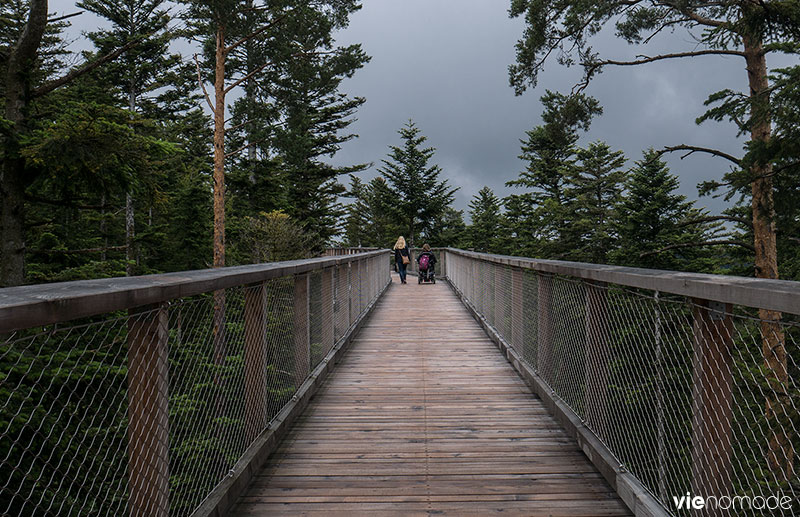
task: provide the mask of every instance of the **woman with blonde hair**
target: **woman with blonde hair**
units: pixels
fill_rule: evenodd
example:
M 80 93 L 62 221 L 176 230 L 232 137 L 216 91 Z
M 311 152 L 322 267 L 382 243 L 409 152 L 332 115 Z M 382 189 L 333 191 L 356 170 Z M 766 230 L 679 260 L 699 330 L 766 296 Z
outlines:
M 396 265 L 402 284 L 406 284 L 407 267 L 410 262 L 410 254 L 409 249 L 403 236 L 399 236 L 394 247 Z

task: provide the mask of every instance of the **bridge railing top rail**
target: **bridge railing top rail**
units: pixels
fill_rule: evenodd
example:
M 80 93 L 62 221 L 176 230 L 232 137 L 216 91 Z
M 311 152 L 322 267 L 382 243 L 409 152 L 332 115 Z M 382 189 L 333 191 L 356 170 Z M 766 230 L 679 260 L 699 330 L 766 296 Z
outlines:
M 800 315 L 800 282 L 783 280 L 775 280 L 708 274 L 693 273 L 553 260 L 536 259 L 483 253 L 452 248 L 445 248 L 447 252 L 488 262 L 526 269 L 530 269 L 545 273 L 575 277 L 595 281 L 715 301 L 732 304 Z
M 385 254 L 385 249 L 363 253 L 260 264 L 140 276 L 76 281 L 4 288 L 0 290 L 0 333 L 53 324 L 111 312 L 149 305 L 224 289 L 261 282 L 276 278 L 318 270 Z

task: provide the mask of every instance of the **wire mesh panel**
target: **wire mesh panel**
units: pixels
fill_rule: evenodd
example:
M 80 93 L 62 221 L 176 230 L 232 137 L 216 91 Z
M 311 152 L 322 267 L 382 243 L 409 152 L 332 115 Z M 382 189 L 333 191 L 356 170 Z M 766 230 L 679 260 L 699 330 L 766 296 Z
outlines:
M 49 326 L 18 331 L 3 337 L 0 352 L 0 515 L 114 516 L 119 515 L 190 515 L 223 479 L 290 400 L 310 374 L 369 307 L 390 280 L 381 253 L 365 259 L 343 258 L 340 264 L 187 297 Z M 350 260 L 369 261 L 369 269 L 361 267 L 356 276 L 349 275 Z M 352 292 L 358 298 L 350 314 Z
M 716 302 L 537 271 L 533 267 L 510 267 L 486 255 L 449 252 L 447 276 L 456 289 L 541 378 L 599 438 L 619 461 L 674 515 L 689 515 L 694 511 L 684 496 L 702 496 L 709 515 L 794 515 L 800 512 L 800 433 L 800 367 L 800 327 L 797 315 Z

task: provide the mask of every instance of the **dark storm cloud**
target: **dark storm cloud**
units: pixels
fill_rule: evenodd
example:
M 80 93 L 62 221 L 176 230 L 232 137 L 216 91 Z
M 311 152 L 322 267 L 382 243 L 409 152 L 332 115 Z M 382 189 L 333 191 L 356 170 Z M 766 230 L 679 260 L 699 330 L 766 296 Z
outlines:
M 373 177 L 390 144 L 399 144 L 398 129 L 412 118 L 437 149 L 435 159 L 453 185 L 461 187 L 455 203 L 459 209 L 466 209 L 469 199 L 485 184 L 501 196 L 513 192 L 503 184 L 516 177 L 524 164 L 517 158 L 525 131 L 540 123 L 539 97 L 548 89 L 568 93 L 580 78 L 579 68 L 566 69 L 552 60 L 540 78 L 538 87 L 517 98 L 508 84 L 507 66 L 514 62 L 514 45 L 524 29 L 522 21 L 507 18 L 508 0 L 364 0 L 364 8 L 353 16 L 350 27 L 337 35 L 340 44 L 361 43 L 373 60 L 343 85 L 348 94 L 367 97 L 367 102 L 356 114 L 358 121 L 350 128 L 361 137 L 346 143 L 332 161 L 338 164 L 374 162 L 376 166 L 361 175 L 366 179 Z M 731 126 L 712 122 L 697 126 L 693 121 L 704 112 L 703 102 L 710 93 L 726 88 L 746 89 L 744 62 L 738 58 L 707 57 L 699 59 L 667 61 L 638 67 L 609 68 L 594 80 L 585 92 L 598 98 L 605 110 L 581 143 L 602 139 L 626 153 L 629 165 L 641 157 L 642 149 L 685 143 L 719 149 L 741 155 L 742 141 Z M 664 34 L 647 48 L 625 45 L 610 32 L 597 38 L 592 44 L 603 56 L 628 60 L 639 54 L 653 55 L 660 51 L 691 50 L 696 46 L 687 33 Z M 697 200 L 696 184 L 703 180 L 719 179 L 729 166 L 726 161 L 696 154 L 681 161 L 680 155 L 670 155 L 667 162 L 681 180 L 681 193 Z M 73 33 L 94 29 L 99 21 L 87 13 L 74 20 Z M 722 199 L 701 198 L 699 204 L 717 213 L 728 205 Z M 52 10 L 72 11 L 73 1 L 53 2 Z M 75 46 L 89 47 L 77 37 Z M 180 49 L 187 56 L 194 50 Z
M 462 210 L 481 186 L 488 185 L 502 196 L 512 191 L 503 185 L 516 177 L 524 164 L 517 158 L 524 131 L 540 123 L 539 98 L 547 88 L 567 93 L 580 78 L 579 68 L 566 69 L 552 61 L 540 78 L 538 87 L 517 98 L 508 84 L 507 66 L 514 61 L 514 45 L 524 29 L 521 21 L 507 18 L 508 2 L 500 0 L 407 0 L 401 1 L 365 0 L 363 9 L 352 18 L 351 26 L 338 36 L 343 43 L 360 42 L 374 60 L 344 85 L 348 92 L 368 98 L 352 128 L 361 137 L 346 144 L 335 159 L 335 163 L 374 162 L 378 165 L 387 152 L 387 145 L 399 143 L 396 130 L 412 117 L 438 151 L 435 158 L 453 184 L 462 187 L 455 204 Z M 631 166 L 644 149 L 684 143 L 721 149 L 736 154 L 741 154 L 742 139 L 737 140 L 734 127 L 711 122 L 698 126 L 693 121 L 705 111 L 703 103 L 710 93 L 726 88 L 746 88 L 744 62 L 737 58 L 708 57 L 703 59 L 677 60 L 637 67 L 609 68 L 585 91 L 599 99 L 605 111 L 582 141 L 603 140 L 625 152 Z M 727 161 L 696 155 L 681 160 L 679 154 L 668 157 L 670 168 L 681 178 L 681 193 L 696 200 L 698 182 L 718 178 L 728 169 Z M 639 53 L 655 54 L 660 50 L 689 50 L 695 47 L 688 34 L 666 34 L 646 49 L 625 44 L 610 34 L 602 34 L 593 45 L 605 56 L 629 60 Z M 699 203 L 717 213 L 728 205 L 723 200 L 702 198 Z M 363 174 L 366 179 L 375 174 L 375 168 Z

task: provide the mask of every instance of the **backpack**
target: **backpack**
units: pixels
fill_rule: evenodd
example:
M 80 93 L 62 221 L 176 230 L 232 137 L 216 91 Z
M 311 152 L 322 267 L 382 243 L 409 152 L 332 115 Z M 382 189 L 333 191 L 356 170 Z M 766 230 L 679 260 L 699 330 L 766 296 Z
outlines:
M 422 271 L 427 271 L 430 259 L 430 256 L 427 254 L 423 254 L 420 256 L 419 263 L 419 269 Z

